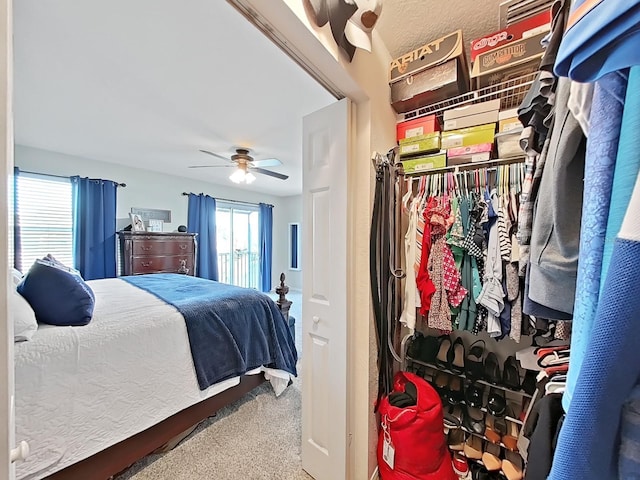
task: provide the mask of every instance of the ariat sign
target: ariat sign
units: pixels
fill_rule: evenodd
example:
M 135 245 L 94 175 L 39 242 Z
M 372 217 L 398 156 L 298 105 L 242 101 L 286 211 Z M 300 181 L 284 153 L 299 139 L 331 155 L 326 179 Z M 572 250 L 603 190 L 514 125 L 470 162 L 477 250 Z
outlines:
M 463 49 L 462 31 L 459 30 L 448 35 L 428 43 L 404 55 L 393 60 L 390 65 L 390 81 L 393 82 L 411 74 L 414 74 L 442 63 L 448 60 L 464 54 Z

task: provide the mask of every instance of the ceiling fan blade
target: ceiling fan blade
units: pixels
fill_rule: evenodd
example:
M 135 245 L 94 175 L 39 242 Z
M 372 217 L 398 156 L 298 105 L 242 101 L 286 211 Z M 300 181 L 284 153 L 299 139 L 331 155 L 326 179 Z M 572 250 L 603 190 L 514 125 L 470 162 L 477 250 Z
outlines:
M 236 165 L 193 165 L 187 167 L 190 168 L 231 168 L 229 167 L 234 168 L 237 166 Z
M 233 161 L 230 158 L 224 157 L 218 154 L 206 150 L 202 150 L 201 148 L 200 152 L 213 156 L 226 161 L 229 162 Z
M 258 167 L 273 167 L 282 165 L 281 161 L 275 158 L 267 158 L 269 159 L 253 160 L 252 162 L 253 166 Z
M 249 171 L 253 171 L 280 179 L 285 180 L 289 178 L 288 175 L 286 175 L 268 170 L 261 168 L 253 167 Z

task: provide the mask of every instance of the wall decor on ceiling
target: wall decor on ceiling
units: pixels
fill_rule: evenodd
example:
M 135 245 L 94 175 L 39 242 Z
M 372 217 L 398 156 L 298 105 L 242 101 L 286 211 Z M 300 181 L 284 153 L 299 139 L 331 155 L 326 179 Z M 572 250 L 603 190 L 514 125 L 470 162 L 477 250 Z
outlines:
M 355 53 L 356 47 L 371 52 L 371 33 L 380 15 L 382 8 L 382 0 L 304 0 L 305 8 L 312 22 L 321 27 L 329 23 L 334 40 L 351 62 Z

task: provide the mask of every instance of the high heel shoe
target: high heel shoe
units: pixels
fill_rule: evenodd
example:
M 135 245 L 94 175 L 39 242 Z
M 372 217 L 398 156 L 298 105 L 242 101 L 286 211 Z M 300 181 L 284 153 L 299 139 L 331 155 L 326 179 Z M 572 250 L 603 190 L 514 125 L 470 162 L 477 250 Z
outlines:
M 484 388 L 484 384 L 474 383 L 468 384 L 465 388 L 464 397 L 466 405 L 477 408 L 481 408 L 483 406 Z
M 500 383 L 502 379 L 502 376 L 500 371 L 500 367 L 497 356 L 492 352 L 490 352 L 485 359 L 484 364 L 484 371 L 485 379 L 489 382 L 496 385 Z
M 486 426 L 484 436 L 491 442 L 499 445 L 503 437 L 507 431 L 507 427 L 506 423 L 503 419 L 499 419 L 494 417 L 490 415 L 486 415 L 485 420 L 485 424 Z
M 481 438 L 473 435 L 469 435 L 467 439 L 463 448 L 463 452 L 467 458 L 477 460 L 481 460 L 483 455 L 482 442 Z
M 439 339 L 439 345 L 438 352 L 435 359 L 435 363 L 439 368 L 444 369 L 448 369 L 449 365 L 448 364 L 449 351 L 451 348 L 452 344 L 451 340 L 449 336 L 441 336 Z
M 502 461 L 500 457 L 501 450 L 499 446 L 493 443 L 485 442 L 484 449 L 482 456 L 482 461 L 485 467 L 489 471 L 499 471 L 502 466 Z
M 514 422 L 510 421 L 506 421 L 507 427 L 506 431 L 503 435 L 501 440 L 504 445 L 508 450 L 512 451 L 517 452 L 518 450 L 517 444 L 519 435 L 518 425 Z
M 501 417 L 505 415 L 506 411 L 506 400 L 504 394 L 501 390 L 491 388 L 487 400 L 487 409 L 489 413 L 496 417 Z
M 521 386 L 520 381 L 520 374 L 517 360 L 516 360 L 515 356 L 509 356 L 505 361 L 503 367 L 502 381 L 502 385 L 510 389 L 515 390 L 520 390 Z
M 462 340 L 459 336 L 454 342 L 449 350 L 448 355 L 448 366 L 451 371 L 457 374 L 463 374 L 465 369 L 465 348 Z
M 450 405 L 458 405 L 464 401 L 463 382 L 461 378 L 457 376 L 452 375 L 449 380 L 446 395 L 447 400 Z
M 523 464 L 522 457 L 518 454 L 514 452 L 507 450 L 505 453 L 505 458 L 502 462 L 502 471 L 508 480 L 523 480 Z
M 464 416 L 463 421 L 463 425 L 466 429 L 479 435 L 483 435 L 485 431 L 485 419 L 484 412 L 478 409 L 467 406 Z
M 480 339 L 471 344 L 465 361 L 466 373 L 468 377 L 473 380 L 482 379 L 483 377 L 484 363 L 485 345 L 486 345 L 484 340 Z

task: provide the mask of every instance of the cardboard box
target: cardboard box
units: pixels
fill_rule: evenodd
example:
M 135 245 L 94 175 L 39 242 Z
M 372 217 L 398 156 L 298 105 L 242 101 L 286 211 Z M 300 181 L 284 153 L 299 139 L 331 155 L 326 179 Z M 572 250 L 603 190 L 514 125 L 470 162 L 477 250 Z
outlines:
M 524 156 L 525 154 L 520 145 L 519 141 L 522 128 L 518 130 L 513 130 L 501 133 L 495 135 L 499 158 L 507 158 L 511 157 Z
M 500 99 L 459 107 L 445 111 L 443 116 L 444 124 L 444 130 L 451 130 L 470 127 L 480 125 L 497 122 L 500 105 Z
M 400 157 L 410 156 L 427 153 L 439 152 L 441 148 L 441 139 L 440 132 L 436 132 L 416 137 L 411 137 L 407 139 L 400 140 L 400 144 L 399 151 Z
M 493 152 L 494 145 L 492 141 L 491 143 L 486 143 L 473 145 L 465 147 L 460 147 L 452 148 L 447 150 L 447 157 L 450 158 L 461 156 L 487 152 Z
M 437 154 L 428 155 L 402 160 L 403 168 L 405 175 L 419 174 L 437 168 L 443 168 L 447 166 L 447 159 L 445 151 Z
M 449 149 L 461 147 L 465 147 L 480 144 L 493 143 L 496 125 L 495 123 L 483 125 L 456 130 L 442 132 L 441 145 L 443 149 Z
M 543 32 L 549 32 L 551 24 L 551 14 L 549 9 L 506 27 L 497 32 L 486 35 L 481 38 L 472 41 L 470 52 L 472 62 L 474 62 L 477 56 L 492 49 L 498 48 L 508 43 L 531 37 Z
M 550 11 L 551 7 L 555 0 L 506 0 L 499 5 L 499 28 L 503 29 L 518 22 L 519 22 L 545 11 Z
M 395 59 L 391 62 L 389 75 L 391 92 L 391 103 L 396 112 L 401 113 L 406 112 L 467 92 L 469 88 L 469 71 L 464 48 L 462 29 L 430 42 L 415 50 Z
M 419 136 L 438 131 L 440 131 L 440 125 L 435 114 L 417 118 L 398 123 L 396 127 L 397 133 L 397 140 L 400 141 L 404 139 Z
M 540 62 L 545 50 L 540 41 L 545 37 L 547 33 L 542 33 L 531 37 L 513 42 L 478 55 L 474 63 L 471 75 L 472 79 L 472 86 L 476 89 L 482 88 L 509 80 L 526 74 L 535 72 L 539 67 Z
M 483 152 L 477 153 L 464 155 L 453 157 L 447 159 L 447 166 L 461 165 L 470 163 L 483 162 L 491 160 L 492 156 L 492 152 Z

